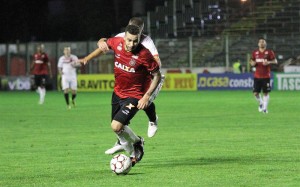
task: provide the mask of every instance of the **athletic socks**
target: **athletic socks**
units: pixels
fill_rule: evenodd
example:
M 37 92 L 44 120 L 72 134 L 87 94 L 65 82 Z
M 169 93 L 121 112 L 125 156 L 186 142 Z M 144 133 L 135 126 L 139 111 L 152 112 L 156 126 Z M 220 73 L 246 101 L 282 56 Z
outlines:
M 264 95 L 263 98 L 263 110 L 267 110 L 267 108 L 269 101 L 269 95 Z
M 70 94 L 66 93 L 64 95 L 65 100 L 67 105 L 69 106 L 69 95 Z
M 121 129 L 121 132 L 116 133 L 121 145 L 122 145 L 125 151 L 131 156 L 135 156 L 133 144 L 139 141 L 140 141 L 140 139 L 131 129 L 131 128 L 126 125 L 125 124 L 122 131 Z
M 263 101 L 260 95 L 261 94 L 259 94 L 255 96 L 255 98 L 259 104 L 260 105 L 264 104 L 263 103 Z
M 72 94 L 72 101 L 74 101 L 76 97 L 76 94 Z
M 46 93 L 46 89 L 44 88 L 38 87 L 38 91 L 40 96 L 40 99 L 39 104 L 43 104 L 44 102 L 45 97 Z
M 139 141 L 140 141 L 140 139 L 131 129 L 128 125 L 124 125 L 123 132 L 124 136 L 128 142 L 135 143 Z
M 148 116 L 150 122 L 155 122 L 156 120 L 156 116 L 155 105 L 153 102 L 145 109 L 143 110 L 145 111 L 147 116 Z

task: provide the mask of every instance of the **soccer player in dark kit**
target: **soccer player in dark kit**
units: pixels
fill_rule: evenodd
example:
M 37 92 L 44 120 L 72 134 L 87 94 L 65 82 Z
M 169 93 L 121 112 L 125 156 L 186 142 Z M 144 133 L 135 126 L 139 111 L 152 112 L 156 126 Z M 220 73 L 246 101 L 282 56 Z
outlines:
M 255 67 L 254 78 L 253 92 L 256 100 L 257 100 L 259 104 L 258 111 L 266 114 L 268 113 L 269 93 L 271 90 L 270 80 L 271 76 L 271 70 L 270 65 L 273 64 L 277 64 L 277 59 L 275 58 L 275 54 L 272 50 L 268 49 L 266 49 L 267 45 L 266 40 L 262 38 L 258 40 L 258 49 L 257 49 L 252 52 L 252 56 L 250 60 L 250 65 L 254 67 Z M 260 95 L 261 91 L 264 92 L 262 96 Z
M 49 74 L 50 78 L 52 78 L 52 73 L 50 64 L 49 59 L 47 53 L 44 52 L 44 47 L 42 44 L 37 46 L 37 50 L 35 54 L 33 56 L 33 61 L 30 69 L 33 75 L 34 75 L 35 85 L 37 88 L 36 92 L 40 95 L 39 104 L 43 104 L 45 99 L 46 91 L 46 82 Z

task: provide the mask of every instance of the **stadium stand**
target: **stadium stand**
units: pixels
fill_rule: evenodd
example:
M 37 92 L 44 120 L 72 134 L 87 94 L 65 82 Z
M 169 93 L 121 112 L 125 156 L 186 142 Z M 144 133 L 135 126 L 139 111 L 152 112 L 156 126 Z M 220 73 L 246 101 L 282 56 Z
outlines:
M 297 55 L 300 47 L 299 41 L 300 17 L 300 0 L 278 0 L 252 1 L 252 4 L 238 6 L 236 2 L 231 1 L 226 5 L 220 1 L 205 1 L 205 3 L 200 1 L 180 0 L 168 0 L 165 4 L 165 8 L 160 7 L 156 9 L 156 15 L 166 15 L 165 11 L 173 7 L 175 22 L 157 22 L 157 27 L 151 27 L 150 34 L 154 39 L 173 38 L 173 44 L 180 46 L 183 38 L 193 37 L 193 67 L 220 66 L 224 66 L 226 53 L 225 48 L 225 40 L 228 40 L 229 56 L 230 63 L 238 59 L 247 62 L 247 54 L 257 46 L 256 42 L 258 37 L 265 37 L 268 41 L 269 46 L 276 51 L 281 61 Z M 162 42 L 156 42 L 158 48 L 161 55 L 164 67 L 175 67 L 186 64 L 180 62 L 188 61 L 189 56 L 185 54 L 185 50 L 180 53 L 171 53 Z M 174 24 L 168 27 L 174 28 L 174 35 L 168 33 L 169 31 L 163 32 L 159 26 L 162 24 Z M 170 19 L 171 15 L 167 15 L 166 20 Z M 202 37 L 202 41 L 197 39 Z M 176 55 L 176 58 L 170 56 Z M 173 60 L 178 58 L 177 62 Z M 195 44 L 199 41 L 201 43 Z
M 246 63 L 252 50 L 257 48 L 257 38 L 262 37 L 267 38 L 268 46 L 274 50 L 280 63 L 291 58 L 295 58 L 300 55 L 300 0 L 253 0 L 243 3 L 239 0 L 175 0 L 165 0 L 150 11 L 142 16 L 146 24 L 144 28 L 145 32 L 152 37 L 158 49 L 163 66 L 165 68 L 175 69 L 183 67 L 187 68 L 200 67 L 208 67 L 231 66 L 234 61 L 240 59 L 242 63 Z M 19 74 L 24 74 L 24 71 L 14 69 L 16 62 L 12 61 L 13 54 L 9 52 L 0 58 L 0 75 Z M 109 73 L 113 70 L 109 65 L 111 57 L 107 55 L 101 58 L 106 64 L 94 62 L 82 69 L 81 73 Z M 61 51 L 60 47 L 65 45 L 64 42 L 50 43 L 44 43 L 50 56 L 54 75 L 56 71 L 56 63 Z M 88 41 L 86 42 L 73 42 L 74 53 L 80 56 L 92 51 L 95 47 L 95 41 Z M 31 56 L 34 50 L 34 43 L 21 44 L 23 47 L 19 55 L 23 55 L 26 62 L 25 69 L 28 70 Z

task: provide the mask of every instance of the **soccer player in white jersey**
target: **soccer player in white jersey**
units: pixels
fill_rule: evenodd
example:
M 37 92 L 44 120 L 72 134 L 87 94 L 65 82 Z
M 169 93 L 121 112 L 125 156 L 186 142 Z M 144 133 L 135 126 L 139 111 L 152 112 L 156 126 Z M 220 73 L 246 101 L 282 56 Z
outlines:
M 71 106 L 69 100 L 69 93 L 71 89 L 72 97 L 72 104 L 74 108 L 75 106 L 75 100 L 77 92 L 77 72 L 76 74 L 77 69 L 75 69 L 81 66 L 82 65 L 76 61 L 78 61 L 78 57 L 72 54 L 71 53 L 71 48 L 69 47 L 64 47 L 64 55 L 59 58 L 58 65 L 58 70 L 61 77 L 62 90 L 64 91 L 64 95 L 67 106 L 67 109 L 71 109 Z
M 148 36 L 142 33 L 144 27 L 144 23 L 142 19 L 137 17 L 130 18 L 129 25 L 135 25 L 139 27 L 141 35 L 141 44 L 150 51 L 152 55 L 156 61 L 159 65 L 161 68 L 161 63 L 158 52 L 156 48 L 152 39 Z M 158 117 L 156 114 L 155 107 L 155 103 L 154 105 L 153 101 L 160 90 L 164 80 L 164 75 L 162 75 L 162 78 L 160 83 L 158 87 L 155 91 L 153 97 L 152 95 L 150 102 L 152 103 L 143 111 L 145 111 L 149 119 L 148 128 L 148 137 L 153 137 L 156 133 L 158 129 L 157 125 L 158 123 Z M 106 154 L 113 154 L 117 152 L 122 151 L 122 148 L 118 142 L 113 147 L 105 151 Z M 100 49 L 106 53 L 109 49 L 105 41 L 107 39 L 103 38 L 99 40 L 97 44 Z M 123 37 L 125 36 L 125 32 L 119 34 L 115 36 L 117 37 Z M 152 77 L 150 76 L 149 75 L 148 81 L 149 81 L 148 85 L 150 85 Z

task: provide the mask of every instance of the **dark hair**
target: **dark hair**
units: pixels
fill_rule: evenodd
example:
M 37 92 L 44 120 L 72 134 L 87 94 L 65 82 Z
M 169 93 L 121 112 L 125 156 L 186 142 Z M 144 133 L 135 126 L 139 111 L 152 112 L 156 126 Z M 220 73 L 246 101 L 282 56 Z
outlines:
M 138 26 L 134 25 L 127 25 L 125 29 L 125 32 L 127 32 L 133 35 L 137 35 L 140 34 L 140 31 Z
M 144 27 L 144 22 L 142 18 L 136 17 L 132 17 L 129 21 L 129 25 L 135 25 L 141 28 Z
M 257 40 L 265 40 L 266 42 L 266 39 L 262 37 L 261 37 Z

